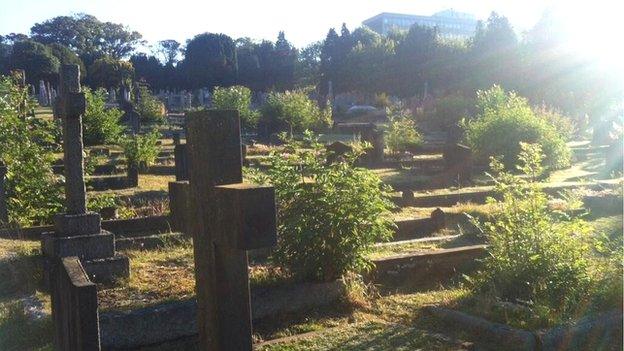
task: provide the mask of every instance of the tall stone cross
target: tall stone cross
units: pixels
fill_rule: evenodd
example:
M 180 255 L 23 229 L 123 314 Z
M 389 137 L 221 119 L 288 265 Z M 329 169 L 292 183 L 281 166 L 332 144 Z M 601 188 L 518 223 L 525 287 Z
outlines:
M 238 111 L 222 110 L 210 110 L 187 113 L 188 139 L 188 152 L 190 167 L 190 182 L 192 197 L 192 204 L 195 271 L 198 306 L 198 325 L 201 350 L 252 350 L 251 310 L 248 271 L 247 250 L 269 247 L 276 243 L 276 213 L 274 188 L 265 186 L 254 186 L 242 183 L 242 168 L 240 122 Z
M 84 177 L 83 142 L 82 133 L 82 115 L 85 113 L 86 105 L 84 93 L 80 92 L 80 73 L 78 65 L 62 65 L 60 75 L 60 82 L 58 106 L 59 115 L 63 118 L 63 137 L 66 209 L 67 214 L 77 215 L 86 213 L 86 191 Z

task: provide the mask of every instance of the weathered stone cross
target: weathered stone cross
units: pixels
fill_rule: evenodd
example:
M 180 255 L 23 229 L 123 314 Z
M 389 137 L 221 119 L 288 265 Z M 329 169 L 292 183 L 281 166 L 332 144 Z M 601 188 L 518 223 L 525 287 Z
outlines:
M 212 110 L 187 113 L 189 163 L 193 216 L 193 229 L 196 287 L 198 306 L 198 324 L 201 350 L 252 350 L 252 332 L 247 250 L 273 246 L 276 242 L 276 214 L 274 188 L 265 186 L 254 186 L 242 183 L 242 165 L 239 115 L 237 111 Z
M 63 119 L 63 138 L 66 206 L 66 214 L 82 214 L 86 213 L 86 193 L 84 177 L 84 170 L 82 128 L 82 116 L 85 112 L 86 108 L 85 95 L 80 90 L 80 74 L 78 65 L 63 65 L 60 74 L 60 98 L 58 102 L 58 108 L 59 114 Z
M 101 230 L 101 222 L 99 214 L 87 212 L 86 199 L 86 190 L 84 176 L 83 142 L 82 135 L 82 116 L 86 110 L 85 94 L 80 91 L 80 73 L 78 65 L 61 65 L 59 95 L 56 106 L 59 116 L 63 117 L 63 136 L 66 212 L 55 217 L 55 232 L 59 235 L 69 236 L 99 234 Z

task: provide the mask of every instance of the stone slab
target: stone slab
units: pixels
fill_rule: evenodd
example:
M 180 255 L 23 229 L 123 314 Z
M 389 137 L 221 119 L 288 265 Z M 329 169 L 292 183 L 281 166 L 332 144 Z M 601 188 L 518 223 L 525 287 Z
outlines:
M 88 212 L 83 214 L 59 214 L 54 217 L 55 236 L 59 237 L 80 236 L 98 234 L 101 232 L 101 218 L 99 213 L 93 212 Z
M 74 256 L 78 257 L 82 260 L 88 260 L 111 257 L 115 255 L 115 248 L 114 235 L 106 231 L 101 231 L 100 234 L 62 237 L 57 237 L 55 233 L 43 233 L 41 237 L 43 255 L 49 258 L 54 258 Z
M 115 255 L 117 256 L 101 259 L 83 261 L 84 268 L 90 280 L 99 284 L 106 284 L 113 283 L 116 279 L 129 277 L 130 273 L 129 262 L 129 258 L 121 255 Z

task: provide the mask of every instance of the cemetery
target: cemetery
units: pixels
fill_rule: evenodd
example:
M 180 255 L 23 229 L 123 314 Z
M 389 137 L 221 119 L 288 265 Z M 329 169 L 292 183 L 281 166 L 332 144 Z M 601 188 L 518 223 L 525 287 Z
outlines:
M 425 62 L 435 69 L 414 72 L 419 51 L 428 45 L 450 50 L 435 31 L 415 25 L 401 37 L 383 37 L 366 28 L 330 32 L 320 44 L 316 67 L 280 33 L 277 41 L 261 44 L 212 33 L 201 34 L 182 45 L 172 40 L 159 42 L 167 62 L 132 52 L 142 35 L 119 25 L 129 36 L 130 50 L 117 57 L 107 52 L 88 62 L 87 47 L 44 41 L 52 25 L 114 26 L 82 14 L 37 23 L 26 38 L 2 36 L 0 65 L 0 350 L 622 350 L 622 265 L 624 172 L 623 167 L 624 110 L 610 75 L 571 73 L 581 83 L 574 85 L 566 77 L 534 91 L 509 78 L 487 54 L 472 63 L 473 75 L 464 81 L 454 80 L 465 71 L 433 65 L 442 60 L 435 52 Z M 506 21 L 493 13 L 463 59 L 481 51 L 478 39 L 496 37 Z M 398 45 L 387 68 L 379 71 L 378 47 Z M 568 95 L 551 93 L 555 84 L 570 84 Z M 346 57 L 337 47 L 347 37 L 353 40 Z M 50 60 L 49 73 L 29 58 Z M 257 73 L 246 66 L 252 52 L 255 58 Z M 462 59 L 454 56 L 445 64 L 460 67 Z M 292 72 L 284 62 L 291 59 L 300 67 Z M 527 39 L 518 48 L 536 50 Z M 258 53 L 270 47 L 270 61 Z

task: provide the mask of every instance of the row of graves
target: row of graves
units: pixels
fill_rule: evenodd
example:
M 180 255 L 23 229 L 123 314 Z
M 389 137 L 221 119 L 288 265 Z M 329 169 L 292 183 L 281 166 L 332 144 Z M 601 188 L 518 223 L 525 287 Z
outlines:
M 243 182 L 242 165 L 262 167 L 262 158 L 253 153 L 254 145 L 242 143 L 237 111 L 207 110 L 187 113 L 184 119 L 184 139 L 179 131 L 173 134 L 175 164 L 152 168 L 153 173 L 176 175 L 168 188 L 169 214 L 122 220 L 102 220 L 100 214 L 86 211 L 87 181 L 85 177 L 81 119 L 85 109 L 84 95 L 80 90 L 78 66 L 64 65 L 61 71 L 58 112 L 63 121 L 64 146 L 65 212 L 57 215 L 52 226 L 22 229 L 19 234 L 23 240 L 40 240 L 44 269 L 44 283 L 51 296 L 55 348 L 59 350 L 113 350 L 156 349 L 249 350 L 263 345 L 254 343 L 254 324 L 264 319 L 292 313 L 303 315 L 345 299 L 345 285 L 340 281 L 318 283 L 296 282 L 274 287 L 250 287 L 250 261 L 262 260 L 277 242 L 275 189 L 268 186 L 254 186 Z M 452 209 L 456 204 L 465 202 L 482 203 L 493 194 L 491 185 L 479 182 L 483 166 L 474 164 L 471 151 L 453 138 L 432 142 L 411 159 L 386 158 L 382 128 L 372 123 L 343 123 L 335 126 L 335 134 L 355 136 L 373 145 L 359 163 L 376 172 L 392 171 L 405 176 L 389 182 L 398 190 L 393 198 L 399 209 L 418 208 L 422 216 L 397 219 L 395 233 L 390 242 L 376 244 L 380 248 L 396 248 L 424 243 L 439 243 L 439 248 L 392 253 L 374 259 L 375 268 L 364 277 L 367 283 L 380 286 L 389 292 L 407 288 L 418 291 L 439 285 L 477 268 L 487 246 L 477 239 L 465 239 L 452 227 L 470 228 L 466 217 Z M 135 272 L 131 260 L 122 253 L 128 247 L 161 248 L 173 237 L 192 238 L 195 295 L 192 300 L 168 301 L 128 310 L 100 310 L 99 292 L 122 285 Z M 609 315 L 540 333 L 516 329 L 450 310 L 432 307 L 427 312 L 456 329 L 465 330 L 471 341 L 492 345 L 505 345 L 508 350 L 547 350 L 584 349 L 597 340 L 617 345 L 621 338 L 621 316 Z M 597 192 L 584 197 L 586 207 L 622 214 L 622 197 Z M 334 162 L 352 148 L 347 142 L 328 142 L 329 162 Z M 570 182 L 546 187 L 549 193 L 579 187 L 579 183 Z M 4 193 L 0 176 L 0 217 L 7 212 L 1 200 Z M 609 184 L 581 184 L 604 190 Z M 579 149 L 579 153 L 592 153 L 596 149 Z M 450 191 L 436 191 L 453 185 Z M 578 348 L 569 348 L 571 339 Z

